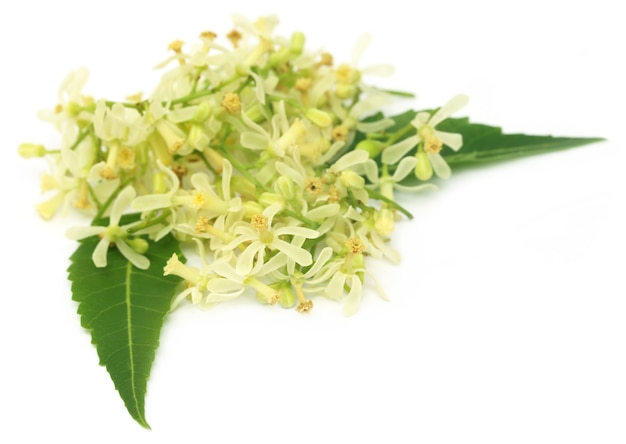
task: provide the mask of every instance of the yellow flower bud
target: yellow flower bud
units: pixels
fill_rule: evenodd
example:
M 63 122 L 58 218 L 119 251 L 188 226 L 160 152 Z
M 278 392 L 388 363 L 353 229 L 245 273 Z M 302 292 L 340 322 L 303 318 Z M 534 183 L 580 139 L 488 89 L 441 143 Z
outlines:
M 21 157 L 26 158 L 44 157 L 46 153 L 46 148 L 42 145 L 27 143 L 23 143 L 18 148 L 18 152 Z
M 305 42 L 305 35 L 301 32 L 293 32 L 290 43 L 290 49 L 293 55 L 298 55 L 302 54 Z
M 433 176 L 433 171 L 432 166 L 428 157 L 427 153 L 422 150 L 418 150 L 416 155 L 417 159 L 417 163 L 415 169 L 415 173 L 416 177 L 420 180 L 425 181 L 429 180 Z
M 127 239 L 126 242 L 135 251 L 140 254 L 144 254 L 148 251 L 149 247 L 149 242 L 142 238 L 135 238 L 133 239 Z
M 306 111 L 305 116 L 309 120 L 317 126 L 321 128 L 325 128 L 331 125 L 332 121 L 331 117 L 328 113 L 323 111 L 316 108 L 311 108 Z
M 356 149 L 358 149 L 366 151 L 371 159 L 375 159 L 380 154 L 381 150 L 381 146 L 380 142 L 373 140 L 367 139 L 362 141 L 357 144 Z

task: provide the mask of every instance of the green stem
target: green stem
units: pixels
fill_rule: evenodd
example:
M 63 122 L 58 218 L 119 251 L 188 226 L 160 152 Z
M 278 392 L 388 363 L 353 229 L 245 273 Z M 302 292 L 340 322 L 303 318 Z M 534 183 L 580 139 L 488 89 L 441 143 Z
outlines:
M 137 232 L 146 228 L 160 224 L 166 221 L 171 214 L 171 210 L 167 210 L 157 217 L 152 219 L 148 218 L 141 223 L 132 227 L 128 228 L 128 233 L 131 234 L 137 233 Z
M 125 181 L 120 183 L 118 187 L 107 199 L 104 203 L 100 206 L 98 211 L 94 217 L 94 221 L 95 220 L 102 218 L 107 209 L 118 195 L 128 184 L 132 182 L 132 179 L 128 179 Z
M 394 201 L 386 197 L 374 190 L 369 188 L 365 188 L 369 196 L 375 199 L 383 201 L 391 207 L 396 209 L 406 216 L 410 219 L 413 219 L 414 216 L 407 210 L 398 204 Z
M 74 142 L 70 147 L 70 151 L 76 149 L 81 142 L 85 139 L 90 132 L 90 127 L 91 129 L 92 125 L 91 123 L 89 126 L 82 130 L 79 134 L 77 138 Z

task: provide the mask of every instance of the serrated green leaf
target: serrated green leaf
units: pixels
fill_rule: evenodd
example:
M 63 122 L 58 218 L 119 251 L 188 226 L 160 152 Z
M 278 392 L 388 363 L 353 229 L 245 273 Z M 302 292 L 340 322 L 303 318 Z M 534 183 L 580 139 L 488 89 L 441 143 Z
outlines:
M 141 270 L 131 265 L 116 248 L 109 249 L 107 267 L 98 268 L 92 263 L 91 255 L 99 239 L 95 237 L 83 240 L 71 258 L 71 264 L 68 270 L 72 288 L 73 299 L 79 303 L 78 310 L 82 326 L 90 331 L 93 343 L 96 347 L 101 365 L 105 366 L 129 413 L 142 426 L 149 428 L 145 415 L 145 395 L 150 371 L 159 343 L 161 329 L 180 279 L 175 276 L 163 276 L 163 267 L 174 251 L 182 258 L 178 243 L 172 236 L 167 236 L 156 243 L 151 243 L 146 255 L 151 264 L 148 270 Z

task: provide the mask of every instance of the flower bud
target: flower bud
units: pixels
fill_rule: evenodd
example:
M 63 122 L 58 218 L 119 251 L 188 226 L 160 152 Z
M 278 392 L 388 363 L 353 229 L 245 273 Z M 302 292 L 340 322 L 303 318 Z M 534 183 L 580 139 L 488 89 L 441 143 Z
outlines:
M 357 188 L 363 188 L 365 184 L 365 179 L 353 171 L 349 170 L 346 170 L 341 173 L 340 178 L 341 183 L 346 187 Z
M 210 104 L 206 101 L 199 104 L 194 115 L 192 119 L 193 122 L 200 123 L 205 121 L 212 114 L 212 110 Z
M 208 146 L 210 139 L 201 126 L 197 124 L 192 124 L 189 134 L 188 141 L 189 145 L 196 149 L 201 150 Z
M 152 193 L 157 194 L 162 194 L 167 193 L 169 187 L 166 182 L 166 180 L 168 177 L 165 172 L 159 171 L 154 174 L 152 181 Z
M 280 305 L 284 308 L 292 308 L 296 303 L 296 297 L 291 286 L 283 286 L 281 293 L 281 297 L 279 301 Z
M 44 157 L 46 153 L 46 150 L 44 146 L 35 144 L 27 143 L 22 143 L 18 148 L 18 152 L 21 157 L 26 158 Z
M 231 179 L 231 190 L 239 194 L 244 198 L 248 200 L 256 200 L 256 189 L 255 185 L 246 178 L 242 176 L 238 175 L 234 175 Z
M 286 176 L 280 176 L 276 182 L 276 187 L 278 191 L 282 196 L 285 200 L 289 201 L 295 198 L 296 194 L 294 181 L 290 177 Z
M 358 149 L 366 151 L 371 159 L 378 157 L 381 151 L 381 143 L 374 140 L 367 139 L 362 141 L 357 144 L 356 149 Z
M 274 68 L 285 64 L 290 60 L 291 54 L 289 49 L 285 47 L 281 47 L 278 51 L 272 53 L 269 58 L 269 65 Z
M 352 97 L 356 94 L 357 90 L 357 89 L 354 85 L 350 84 L 338 84 L 335 90 L 335 95 L 340 98 L 343 99 L 347 99 Z
M 433 169 L 427 154 L 422 150 L 418 150 L 416 155 L 417 159 L 417 163 L 415 169 L 415 174 L 418 179 L 423 181 L 427 181 L 432 177 L 433 173 Z
M 286 205 L 285 199 L 280 195 L 275 193 L 263 192 L 259 197 L 258 202 L 264 207 L 268 207 L 277 204 L 279 204 L 283 209 Z
M 258 103 L 256 103 L 252 106 L 247 108 L 244 112 L 249 119 L 256 123 L 257 123 L 265 119 L 265 117 L 262 113 L 260 107 Z
M 321 128 L 325 128 L 331 125 L 332 121 L 331 117 L 328 113 L 323 111 L 316 108 L 311 108 L 306 111 L 305 115 L 307 119 L 317 126 Z
M 246 201 L 243 205 L 244 211 L 244 216 L 247 218 L 253 217 L 251 216 L 255 215 L 262 214 L 264 208 L 260 203 L 253 201 Z
M 133 239 L 127 239 L 126 241 L 129 246 L 135 251 L 140 254 L 143 254 L 147 252 L 149 248 L 149 242 L 142 238 L 135 238 Z
M 305 35 L 301 32 L 294 32 L 291 37 L 290 46 L 291 54 L 298 55 L 302 54 L 305 42 Z

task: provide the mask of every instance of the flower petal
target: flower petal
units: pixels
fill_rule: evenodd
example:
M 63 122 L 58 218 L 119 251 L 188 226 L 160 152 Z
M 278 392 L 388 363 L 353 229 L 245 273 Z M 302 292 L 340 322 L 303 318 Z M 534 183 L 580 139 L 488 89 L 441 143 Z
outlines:
M 304 249 L 291 244 L 285 241 L 278 239 L 274 239 L 274 241 L 269 245 L 273 248 L 277 249 L 285 254 L 290 258 L 300 265 L 305 266 L 309 266 L 312 262 L 312 258 L 311 253 Z
M 451 99 L 434 114 L 430 119 L 428 123 L 433 127 L 434 127 L 441 122 L 447 118 L 455 112 L 464 107 L 469 101 L 469 97 L 465 95 L 460 94 L 455 96 Z
M 124 257 L 130 261 L 134 266 L 140 269 L 144 270 L 148 269 L 150 265 L 150 261 L 144 256 L 138 253 L 123 240 L 116 240 L 115 244 Z
M 112 206 L 110 217 L 110 225 L 114 226 L 118 225 L 121 217 L 125 209 L 128 208 L 131 202 L 136 196 L 136 192 L 134 188 L 129 185 L 120 192 Z
M 65 234 L 70 239 L 76 240 L 80 240 L 88 237 L 101 234 L 106 231 L 106 227 L 96 226 L 75 226 L 68 229 Z
M 435 173 L 438 177 L 444 179 L 448 179 L 451 175 L 451 170 L 449 166 L 443 158 L 439 153 L 428 153 L 428 157 Z
M 343 312 L 345 316 L 351 316 L 355 314 L 358 310 L 360 305 L 362 293 L 362 285 L 361 281 L 357 275 L 351 275 L 351 285 L 350 290 L 344 302 L 343 308 Z
M 382 155 L 382 162 L 389 165 L 397 163 L 400 159 L 404 157 L 410 150 L 416 146 L 419 141 L 419 137 L 416 135 L 410 137 L 388 147 L 383 150 Z
M 448 146 L 455 151 L 457 151 L 461 148 L 463 143 L 463 139 L 461 134 L 438 131 L 435 132 L 437 136 L 444 144 Z
M 110 242 L 106 238 L 102 238 L 99 242 L 94 250 L 92 254 L 92 259 L 96 267 L 101 268 L 106 267 L 107 263 L 107 254 Z
M 414 171 L 415 167 L 417 163 L 417 159 L 414 155 L 409 157 L 405 157 L 399 162 L 395 172 L 392 177 L 393 181 L 396 183 L 401 181 L 409 174 Z

